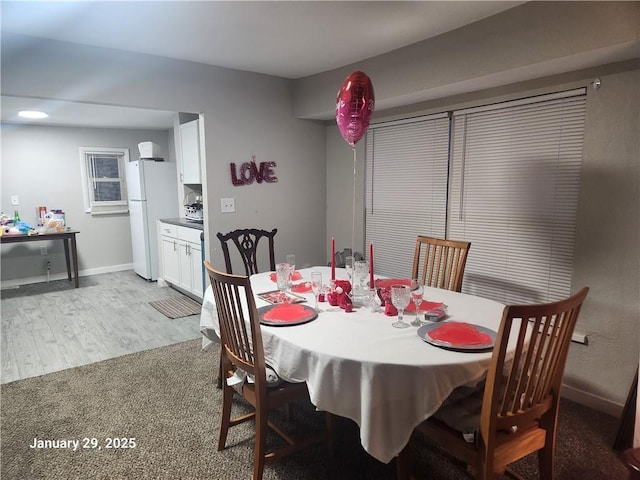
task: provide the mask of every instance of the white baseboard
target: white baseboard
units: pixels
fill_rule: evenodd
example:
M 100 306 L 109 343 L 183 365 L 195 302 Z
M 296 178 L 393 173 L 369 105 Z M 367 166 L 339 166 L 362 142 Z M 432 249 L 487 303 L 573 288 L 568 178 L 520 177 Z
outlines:
M 68 278 L 66 272 L 62 272 L 50 275 L 48 279 L 46 275 L 8 280 L 0 282 L 0 288 L 5 289 L 16 288 L 22 285 L 47 282 L 48 281 L 63 280 Z M 115 272 L 133 269 L 133 264 L 124 264 L 120 265 L 113 265 L 106 267 L 102 267 L 91 269 L 79 270 L 79 277 L 89 276 L 99 274 Z
M 620 418 L 624 409 L 624 405 L 616 403 L 612 401 L 567 385 L 562 385 L 561 396 L 568 399 L 615 417 Z

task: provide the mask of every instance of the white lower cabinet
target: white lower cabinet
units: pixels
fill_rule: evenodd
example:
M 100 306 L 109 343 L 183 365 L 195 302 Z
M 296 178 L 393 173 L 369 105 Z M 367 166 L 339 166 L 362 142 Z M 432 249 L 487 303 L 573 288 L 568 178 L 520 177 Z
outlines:
M 198 297 L 203 299 L 202 264 L 202 253 L 200 237 L 201 231 L 197 229 L 159 222 L 159 229 L 161 264 L 161 270 L 160 275 L 165 281 Z

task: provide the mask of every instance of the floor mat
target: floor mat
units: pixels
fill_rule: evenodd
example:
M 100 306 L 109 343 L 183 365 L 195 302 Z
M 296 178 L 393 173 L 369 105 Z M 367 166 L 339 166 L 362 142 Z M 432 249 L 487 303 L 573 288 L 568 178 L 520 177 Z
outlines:
M 173 319 L 199 314 L 201 310 L 201 305 L 196 301 L 186 296 L 179 297 L 173 297 L 166 299 L 149 302 L 150 305 L 167 317 Z

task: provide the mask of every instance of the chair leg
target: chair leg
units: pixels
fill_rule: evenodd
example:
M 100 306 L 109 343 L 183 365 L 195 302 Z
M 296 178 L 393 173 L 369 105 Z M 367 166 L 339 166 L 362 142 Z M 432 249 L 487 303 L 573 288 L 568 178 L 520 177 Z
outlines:
M 476 480 L 491 480 L 494 478 L 493 469 L 493 463 L 492 459 L 483 458 L 485 459 L 480 460 L 476 473 Z
M 218 389 L 222 389 L 222 382 L 224 377 L 223 372 L 222 349 L 219 358 L 219 363 L 217 382 L 217 387 Z
M 552 410 L 542 417 L 540 427 L 545 428 L 546 432 L 545 444 L 543 448 L 538 451 L 538 455 L 539 475 L 541 480 L 552 480 L 554 477 L 554 454 L 555 450 L 556 434 L 558 412 L 556 408 L 555 412 Z
M 256 433 L 254 451 L 254 469 L 253 480 L 262 480 L 265 461 L 266 443 L 266 435 L 268 427 L 268 417 L 267 412 L 263 412 L 261 408 L 257 407 L 255 421 Z
M 220 429 L 218 445 L 218 452 L 225 448 L 227 436 L 231 421 L 231 412 L 234 390 L 225 383 L 223 390 L 223 403 L 220 424 Z
M 325 424 L 327 440 L 327 445 L 331 456 L 334 457 L 335 455 L 334 432 L 335 420 L 334 415 L 329 412 L 325 412 Z
M 539 475 L 541 480 L 552 480 L 554 477 L 554 439 L 547 438 L 545 446 L 541 449 L 538 452 Z

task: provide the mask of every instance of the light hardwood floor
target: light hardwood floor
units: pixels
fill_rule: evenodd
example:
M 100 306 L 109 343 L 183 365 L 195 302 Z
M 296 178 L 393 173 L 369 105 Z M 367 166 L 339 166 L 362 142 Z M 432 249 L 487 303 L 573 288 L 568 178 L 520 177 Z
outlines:
M 173 319 L 169 319 L 149 305 L 150 301 L 182 295 L 170 287 L 160 288 L 156 282 L 148 282 L 131 271 L 123 271 L 80 278 L 80 289 L 73 288 L 73 283 L 66 280 L 22 286 L 18 288 L 3 290 L 0 295 L 1 330 L 0 335 L 0 382 L 5 383 L 91 363 L 114 357 L 193 339 L 199 338 L 199 315 Z

